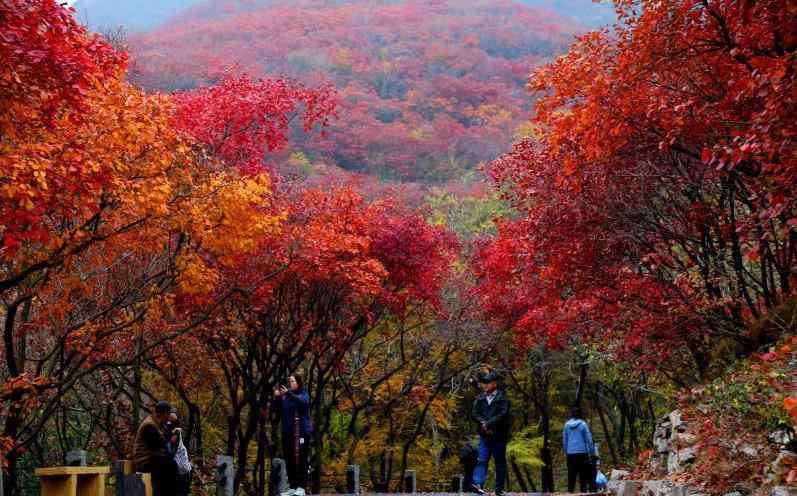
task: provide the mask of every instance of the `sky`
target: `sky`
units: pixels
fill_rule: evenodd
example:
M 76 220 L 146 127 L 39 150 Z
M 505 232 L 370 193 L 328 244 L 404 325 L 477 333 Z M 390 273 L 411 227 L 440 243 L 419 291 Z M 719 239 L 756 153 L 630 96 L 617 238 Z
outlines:
M 102 31 L 107 28 L 115 29 L 121 26 L 128 32 L 138 32 L 152 29 L 187 7 L 204 0 L 64 0 L 77 9 L 77 19 L 96 31 Z M 521 3 L 551 8 L 559 13 L 573 17 L 586 26 L 595 27 L 607 24 L 615 17 L 610 3 L 596 3 L 591 0 L 517 0 Z

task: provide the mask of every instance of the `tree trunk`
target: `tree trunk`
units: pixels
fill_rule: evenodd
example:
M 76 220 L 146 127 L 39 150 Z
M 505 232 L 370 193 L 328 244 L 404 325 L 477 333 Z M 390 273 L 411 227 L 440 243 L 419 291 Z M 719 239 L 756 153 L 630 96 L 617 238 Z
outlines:
M 517 480 L 519 486 L 521 490 L 521 492 L 526 493 L 528 492 L 528 487 L 523 476 L 523 475 L 514 458 L 510 458 L 510 463 L 515 476 Z

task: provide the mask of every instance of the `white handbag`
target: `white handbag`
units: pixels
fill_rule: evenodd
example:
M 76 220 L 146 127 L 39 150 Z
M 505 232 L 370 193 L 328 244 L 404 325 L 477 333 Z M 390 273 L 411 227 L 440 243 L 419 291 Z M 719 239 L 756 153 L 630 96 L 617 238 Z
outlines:
M 189 473 L 192 469 L 192 464 L 189 459 L 187 449 L 184 444 L 182 438 L 182 434 L 181 430 L 178 434 L 178 444 L 174 458 L 175 462 L 177 466 L 178 473 L 182 475 Z

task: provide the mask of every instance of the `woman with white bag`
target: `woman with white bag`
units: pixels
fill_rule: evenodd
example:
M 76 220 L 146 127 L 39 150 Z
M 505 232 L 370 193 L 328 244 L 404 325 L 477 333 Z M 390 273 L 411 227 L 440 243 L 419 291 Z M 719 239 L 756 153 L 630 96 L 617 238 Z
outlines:
M 192 469 L 192 465 L 189 459 L 187 450 L 182 438 L 182 429 L 177 426 L 178 419 L 176 411 L 173 411 L 167 423 L 167 429 L 170 433 L 168 445 L 167 449 L 173 457 L 177 467 L 176 496 L 188 496 L 190 483 L 190 473 Z

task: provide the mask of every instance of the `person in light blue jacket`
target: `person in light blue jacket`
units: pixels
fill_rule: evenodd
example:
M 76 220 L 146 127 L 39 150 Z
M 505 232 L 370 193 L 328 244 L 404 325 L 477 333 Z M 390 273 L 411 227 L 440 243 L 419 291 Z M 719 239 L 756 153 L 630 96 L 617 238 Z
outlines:
M 570 418 L 565 424 L 563 430 L 563 445 L 567 460 L 568 476 L 568 492 L 574 492 L 576 478 L 578 477 L 581 492 L 595 492 L 595 476 L 592 461 L 595 451 L 595 447 L 589 427 L 583 419 L 582 409 L 577 407 L 572 410 Z

